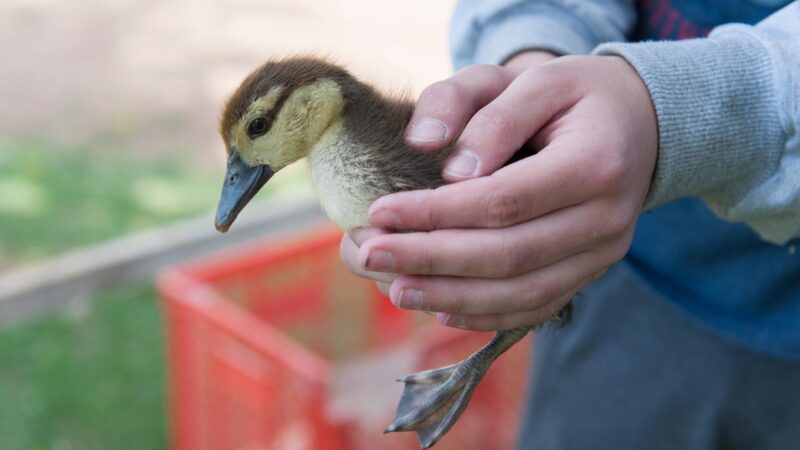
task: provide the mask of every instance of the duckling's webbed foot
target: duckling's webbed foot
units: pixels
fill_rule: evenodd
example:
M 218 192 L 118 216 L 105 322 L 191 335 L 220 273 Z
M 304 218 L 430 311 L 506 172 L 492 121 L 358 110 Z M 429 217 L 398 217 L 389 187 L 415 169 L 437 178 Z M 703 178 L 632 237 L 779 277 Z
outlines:
M 475 389 L 495 359 L 527 334 L 529 327 L 498 331 L 493 339 L 484 347 L 460 363 L 436 369 L 409 375 L 398 380 L 406 383 L 392 424 L 384 432 L 405 431 L 417 431 L 421 448 L 426 449 L 434 445 L 453 425 L 467 406 Z

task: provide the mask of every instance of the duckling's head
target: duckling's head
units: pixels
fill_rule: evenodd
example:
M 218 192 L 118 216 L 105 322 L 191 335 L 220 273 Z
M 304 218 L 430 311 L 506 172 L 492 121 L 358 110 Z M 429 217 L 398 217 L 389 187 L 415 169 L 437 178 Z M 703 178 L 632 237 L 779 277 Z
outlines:
M 226 104 L 221 120 L 220 131 L 228 153 L 227 171 L 216 216 L 216 229 L 226 232 L 239 213 L 261 187 L 278 171 L 301 158 L 306 157 L 328 128 L 343 116 L 346 93 L 358 84 L 349 73 L 337 66 L 316 58 L 308 57 L 297 57 L 268 62 L 257 69 L 246 78 Z

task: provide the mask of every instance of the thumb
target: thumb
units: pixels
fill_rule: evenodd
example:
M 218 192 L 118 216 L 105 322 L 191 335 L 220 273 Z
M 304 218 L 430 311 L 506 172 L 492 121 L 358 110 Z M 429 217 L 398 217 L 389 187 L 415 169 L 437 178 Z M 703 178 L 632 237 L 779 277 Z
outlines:
M 467 124 L 456 145 L 457 150 L 446 163 L 442 173 L 445 180 L 452 182 L 488 175 L 500 168 L 533 136 L 546 124 L 555 117 L 575 104 L 578 98 L 577 90 L 571 89 L 568 74 L 558 66 L 545 65 L 524 71 L 494 100 L 478 111 Z

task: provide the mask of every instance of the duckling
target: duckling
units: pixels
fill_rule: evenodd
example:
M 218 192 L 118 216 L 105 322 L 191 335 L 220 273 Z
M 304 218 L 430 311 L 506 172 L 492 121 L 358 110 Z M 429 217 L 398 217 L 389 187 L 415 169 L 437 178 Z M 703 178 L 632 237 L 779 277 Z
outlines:
M 266 63 L 247 76 L 226 104 L 222 115 L 220 131 L 228 154 L 227 169 L 215 221 L 216 229 L 225 232 L 252 197 L 274 174 L 289 164 L 303 158 L 308 157 L 314 187 L 323 209 L 333 222 L 347 231 L 369 226 L 367 210 L 373 201 L 384 195 L 400 191 L 435 188 L 444 184 L 441 174 L 443 164 L 453 151 L 452 147 L 439 152 L 419 153 L 406 145 L 403 134 L 413 112 L 413 103 L 406 99 L 386 97 L 336 65 L 311 57 L 295 57 Z M 422 448 L 430 448 L 449 430 L 466 407 L 476 387 L 494 360 L 526 335 L 530 327 L 498 331 L 488 344 L 460 363 L 403 377 L 404 389 L 392 423 L 384 432 L 416 430 Z M 567 308 L 550 320 L 557 322 L 565 322 Z

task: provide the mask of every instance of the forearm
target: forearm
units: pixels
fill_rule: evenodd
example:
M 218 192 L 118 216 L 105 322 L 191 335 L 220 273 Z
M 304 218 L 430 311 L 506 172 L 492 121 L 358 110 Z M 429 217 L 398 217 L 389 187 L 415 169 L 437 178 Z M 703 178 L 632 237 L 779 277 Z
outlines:
M 635 67 L 647 85 L 657 112 L 659 128 L 659 158 L 646 207 L 653 207 L 684 196 L 701 196 L 718 215 L 729 220 L 746 222 L 768 241 L 782 243 L 800 235 L 800 138 L 797 134 L 800 124 L 800 4 L 795 2 L 754 27 L 730 24 L 716 29 L 709 38 L 689 41 L 602 45 L 594 53 L 622 55 Z
M 623 41 L 635 18 L 633 0 L 496 0 L 492 1 L 461 0 L 455 10 L 451 27 L 450 42 L 454 66 L 458 68 L 475 63 L 502 64 L 520 52 L 527 50 L 541 50 L 556 54 L 586 54 L 602 42 Z

